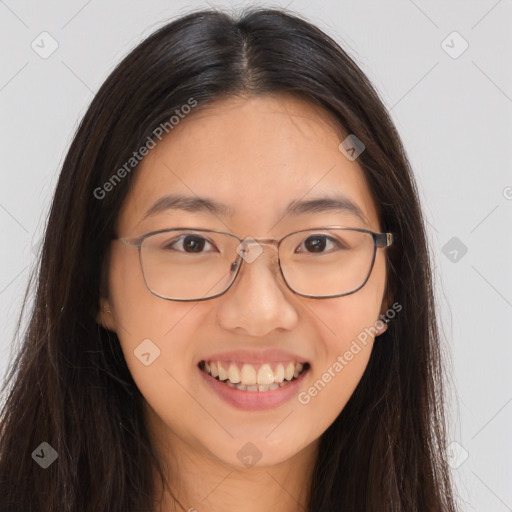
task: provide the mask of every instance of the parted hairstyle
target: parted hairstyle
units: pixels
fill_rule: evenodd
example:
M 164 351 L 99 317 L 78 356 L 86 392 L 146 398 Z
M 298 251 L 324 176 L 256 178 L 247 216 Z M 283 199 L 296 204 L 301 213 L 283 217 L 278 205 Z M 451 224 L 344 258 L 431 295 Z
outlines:
M 366 370 L 346 406 L 322 436 L 314 470 L 307 512 L 455 512 L 456 506 L 446 453 L 445 396 L 445 359 L 435 308 L 433 280 L 425 226 L 416 184 L 403 145 L 385 107 L 367 77 L 337 42 L 301 16 L 284 9 L 250 8 L 236 14 L 216 9 L 192 11 L 162 26 L 127 54 L 103 83 L 82 119 L 63 163 L 48 217 L 41 252 L 27 289 L 16 332 L 20 344 L 1 391 L 5 394 L 0 415 L 0 511 L 15 512 L 153 512 L 154 471 L 164 476 L 143 419 L 143 398 L 129 372 L 116 334 L 96 323 L 103 276 L 116 218 L 131 186 L 137 165 L 105 193 L 99 191 L 161 125 L 193 97 L 198 109 L 234 95 L 292 94 L 328 111 L 346 134 L 355 134 L 366 148 L 357 159 L 376 205 L 383 230 L 395 233 L 395 243 L 386 251 L 387 295 L 403 307 L 374 345 Z M 58 453 L 57 461 L 44 470 L 32 459 L 32 452 L 45 441 Z M 33 291 L 26 327 L 20 337 L 20 325 Z

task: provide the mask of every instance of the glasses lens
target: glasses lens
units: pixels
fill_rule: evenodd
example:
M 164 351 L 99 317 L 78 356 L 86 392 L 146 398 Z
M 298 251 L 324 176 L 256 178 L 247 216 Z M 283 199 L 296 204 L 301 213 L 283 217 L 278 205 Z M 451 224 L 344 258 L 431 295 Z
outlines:
M 230 269 L 232 264 L 237 258 L 236 248 L 239 244 L 237 239 L 228 235 L 219 233 L 190 230 L 176 230 L 156 234 L 145 238 L 141 247 L 141 260 L 144 277 L 148 288 L 155 294 L 165 298 L 176 299 L 192 299 L 205 298 L 222 293 L 230 283 L 234 273 Z
M 306 231 L 293 234 L 283 240 L 281 250 L 281 264 L 284 276 L 290 287 L 297 292 L 306 295 L 319 296 L 328 296 L 345 294 L 355 291 L 363 285 L 367 279 L 372 268 L 375 250 L 373 236 L 369 233 L 344 229 L 327 229 Z
M 141 260 L 144 278 L 149 289 L 158 296 L 171 299 L 196 300 L 221 294 L 231 283 L 235 273 L 233 265 L 240 256 L 236 249 L 241 245 L 236 238 L 227 234 L 193 230 L 175 230 L 152 235 L 145 238 L 141 247 Z M 297 293 L 319 297 L 345 294 L 356 290 L 362 286 L 368 277 L 373 263 L 375 249 L 372 235 L 364 232 L 333 228 L 304 231 L 290 235 L 283 240 L 280 247 L 280 258 L 283 274 L 289 286 Z

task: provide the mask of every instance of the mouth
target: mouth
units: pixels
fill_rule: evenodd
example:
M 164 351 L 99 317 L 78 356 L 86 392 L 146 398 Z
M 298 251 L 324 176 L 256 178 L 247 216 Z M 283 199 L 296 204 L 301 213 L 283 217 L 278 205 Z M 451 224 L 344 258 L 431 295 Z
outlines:
M 303 363 L 294 361 L 270 362 L 266 362 L 258 364 L 253 364 L 240 361 L 208 361 L 202 360 L 197 365 L 200 370 L 220 382 L 230 387 L 241 391 L 258 392 L 269 392 L 286 386 L 297 379 L 310 369 L 310 365 L 308 362 Z

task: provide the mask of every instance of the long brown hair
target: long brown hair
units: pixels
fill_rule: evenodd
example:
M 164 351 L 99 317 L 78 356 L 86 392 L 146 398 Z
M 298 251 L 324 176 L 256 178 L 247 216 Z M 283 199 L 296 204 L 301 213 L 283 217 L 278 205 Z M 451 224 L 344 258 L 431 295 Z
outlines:
M 365 373 L 343 411 L 321 437 L 319 456 L 314 469 L 308 512 L 403 512 L 452 512 L 456 509 L 446 454 L 443 382 L 445 373 L 436 316 L 427 240 L 415 182 L 402 143 L 382 102 L 362 71 L 336 42 L 298 15 L 284 10 L 259 8 L 246 10 L 237 16 L 215 9 L 192 12 L 163 26 L 131 51 L 109 76 L 92 101 L 76 133 L 63 164 L 50 211 L 38 269 L 28 287 L 36 287 L 27 327 L 3 388 L 7 396 L 0 416 L 0 507 L 2 511 L 129 512 L 153 510 L 154 471 L 164 477 L 144 423 L 142 397 L 127 368 L 117 336 L 96 323 L 103 271 L 116 218 L 136 171 L 136 165 L 99 198 L 98 191 L 164 121 L 193 97 L 198 109 L 228 95 L 277 93 L 294 94 L 327 110 L 346 133 L 355 134 L 366 147 L 358 160 L 379 210 L 382 229 L 396 234 L 396 243 L 387 251 L 388 295 L 403 307 L 374 345 Z M 44 470 L 36 463 L 32 453 L 45 441 L 58 453 L 57 461 Z

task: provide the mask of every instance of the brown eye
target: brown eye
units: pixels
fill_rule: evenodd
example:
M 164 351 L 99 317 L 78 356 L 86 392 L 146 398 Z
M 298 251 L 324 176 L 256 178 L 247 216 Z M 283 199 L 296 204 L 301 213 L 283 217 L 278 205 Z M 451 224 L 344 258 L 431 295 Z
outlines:
M 164 245 L 163 249 L 172 250 L 177 250 L 182 252 L 191 253 L 202 253 L 206 243 L 211 245 L 209 241 L 202 237 L 195 235 L 184 235 Z M 181 241 L 182 249 L 176 248 L 176 247 Z
M 348 248 L 346 245 L 341 243 L 337 240 L 329 236 L 325 235 L 312 235 L 305 239 L 301 245 L 304 245 L 306 252 L 311 253 L 324 253 L 327 245 L 328 248 L 328 243 L 333 243 L 335 248 L 341 249 Z M 298 252 L 304 252 L 302 251 L 295 251 Z

